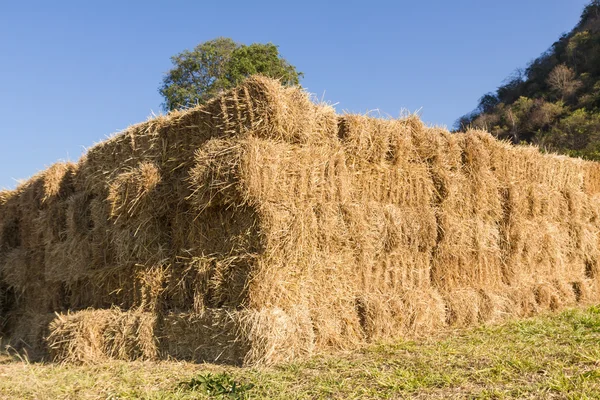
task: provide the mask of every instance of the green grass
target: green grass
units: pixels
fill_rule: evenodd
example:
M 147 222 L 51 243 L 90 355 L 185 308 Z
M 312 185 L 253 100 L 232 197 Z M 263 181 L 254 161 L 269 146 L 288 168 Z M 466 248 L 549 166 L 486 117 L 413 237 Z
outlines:
M 319 356 L 300 362 L 260 369 L 248 369 L 174 362 L 115 362 L 92 366 L 78 366 L 29 363 L 6 356 L 0 362 L 0 399 L 70 399 L 74 398 L 107 399 L 202 399 L 211 398 L 240 399 L 251 398 L 279 399 L 430 398 L 476 398 L 480 399 L 531 398 L 600 399 L 600 306 L 582 310 L 578 309 L 503 324 L 444 334 L 427 340 L 375 344 L 356 352 Z

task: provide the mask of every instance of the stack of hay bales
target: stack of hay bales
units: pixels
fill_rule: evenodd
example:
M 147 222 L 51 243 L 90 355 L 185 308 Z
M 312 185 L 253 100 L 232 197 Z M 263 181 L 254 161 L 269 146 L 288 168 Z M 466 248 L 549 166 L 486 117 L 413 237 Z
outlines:
M 0 330 L 12 344 L 40 357 L 48 354 L 56 360 L 87 362 L 107 359 L 172 358 L 250 365 L 276 363 L 328 349 L 348 349 L 368 341 L 411 335 L 425 335 L 447 325 L 466 325 L 599 300 L 598 250 L 600 169 L 596 163 L 539 153 L 536 148 L 508 146 L 477 130 L 460 135 L 424 126 L 418 119 L 384 120 L 355 115 L 337 116 L 331 107 L 314 104 L 301 89 L 281 87 L 277 82 L 257 76 L 201 107 L 163 116 L 135 126 L 94 147 L 76 164 L 58 163 L 11 191 L 0 192 Z

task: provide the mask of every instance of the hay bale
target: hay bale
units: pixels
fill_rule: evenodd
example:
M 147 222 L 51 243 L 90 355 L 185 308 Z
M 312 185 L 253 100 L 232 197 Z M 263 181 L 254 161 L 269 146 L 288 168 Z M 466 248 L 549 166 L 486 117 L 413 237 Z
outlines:
M 445 304 L 442 297 L 433 292 L 428 293 L 417 290 L 407 290 L 401 294 L 370 293 L 357 299 L 356 306 L 361 326 L 364 332 L 364 339 L 368 341 L 387 340 L 405 335 L 425 336 L 445 326 Z
M 15 248 L 6 254 L 0 267 L 0 273 L 3 279 L 3 282 L 9 285 L 9 287 L 21 290 L 25 287 L 30 280 L 31 277 L 28 273 L 30 262 L 30 255 L 24 248 Z
M 157 167 L 152 163 L 140 163 L 137 167 L 129 171 L 121 173 L 112 180 L 109 185 L 109 191 L 107 199 L 111 206 L 111 216 L 117 220 L 121 217 L 126 218 L 134 216 L 139 208 L 145 208 L 153 206 L 153 204 L 144 204 L 149 195 L 157 186 L 161 180 L 161 176 Z
M 75 164 L 67 162 L 62 163 L 56 163 L 43 172 L 43 190 L 42 203 L 50 203 L 66 199 L 69 196 L 74 193 L 74 184 L 73 179 L 77 172 Z
M 48 349 L 45 339 L 49 333 L 49 327 L 50 321 L 54 318 L 54 314 L 50 313 L 41 313 L 33 311 L 28 311 L 11 316 L 10 329 L 11 334 L 6 344 L 31 361 L 42 361 L 48 358 Z
M 443 295 L 444 301 L 446 305 L 446 323 L 451 326 L 463 327 L 485 322 L 490 323 L 498 322 L 510 315 L 514 315 L 516 306 L 505 293 L 497 293 L 487 288 L 475 289 L 471 287 L 457 288 Z
M 267 365 L 287 361 L 310 354 L 314 345 L 313 333 L 311 323 L 305 312 L 296 310 L 290 314 L 276 308 L 274 309 L 248 310 L 240 311 L 229 309 L 207 309 L 200 313 L 172 313 L 165 316 L 161 325 L 161 351 L 171 357 L 199 362 L 213 362 L 242 365 Z
M 94 363 L 115 359 L 122 360 L 153 359 L 157 357 L 157 347 L 154 332 L 156 318 L 154 314 L 141 312 L 136 310 L 125 312 L 115 309 L 105 310 L 85 310 L 70 314 L 57 314 L 50 324 L 47 341 L 52 359 L 57 362 Z
M 81 276 L 76 280 L 66 282 L 63 286 L 64 291 L 63 295 L 65 303 L 68 309 L 79 310 L 87 308 L 108 308 L 116 306 L 122 309 L 129 309 L 133 308 L 148 311 L 156 311 L 171 272 L 169 266 L 165 264 L 150 266 L 133 266 L 106 268 L 89 272 Z

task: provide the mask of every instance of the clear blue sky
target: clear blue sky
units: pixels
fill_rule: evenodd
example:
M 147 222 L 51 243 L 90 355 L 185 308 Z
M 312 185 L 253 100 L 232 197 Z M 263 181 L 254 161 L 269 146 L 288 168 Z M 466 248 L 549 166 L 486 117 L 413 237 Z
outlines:
M 364 112 L 375 109 L 396 117 L 402 109 L 419 110 L 425 122 L 451 127 L 456 119 L 474 108 L 480 95 L 495 89 L 515 68 L 525 66 L 576 24 L 587 0 L 413 1 L 295 1 L 229 1 L 225 2 L 181 1 L 25 1 L 1 1 L 0 14 L 0 188 L 14 188 L 17 179 L 26 178 L 59 160 L 77 160 L 85 149 L 110 134 L 147 119 L 151 112 L 160 112 L 161 98 L 157 91 L 163 75 L 170 67 L 170 56 L 218 36 L 230 37 L 241 43 L 272 42 L 279 45 L 281 54 L 305 74 L 302 84 L 310 91 L 337 105 L 337 111 Z

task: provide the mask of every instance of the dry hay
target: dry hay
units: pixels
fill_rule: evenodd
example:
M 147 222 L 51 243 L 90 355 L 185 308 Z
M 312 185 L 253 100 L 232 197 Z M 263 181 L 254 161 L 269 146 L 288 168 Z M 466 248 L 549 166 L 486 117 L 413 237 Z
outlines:
M 310 354 L 314 346 L 314 335 L 307 316 L 295 311 L 287 313 L 278 308 L 238 311 L 225 308 L 207 309 L 200 313 L 172 313 L 165 315 L 161 328 L 161 348 L 165 356 L 201 362 L 212 362 L 247 365 L 281 362 L 288 361 Z
M 134 310 L 127 312 L 123 312 L 117 309 L 108 309 L 104 310 L 84 310 L 73 314 L 57 315 L 50 325 L 50 333 L 46 340 L 53 360 L 81 363 L 97 362 L 109 359 L 131 360 L 138 359 L 154 359 L 157 355 L 156 339 L 154 335 L 155 315 Z
M 477 130 L 459 134 L 425 126 L 414 116 L 394 121 L 355 115 L 337 116 L 331 107 L 314 104 L 303 90 L 282 87 L 277 82 L 257 76 L 201 107 L 172 113 L 135 126 L 92 148 L 77 164 L 57 164 L 11 191 L 0 192 L 0 277 L 2 286 L 16 295 L 3 320 L 16 324 L 27 313 L 60 313 L 50 326 L 48 345 L 55 360 L 85 362 L 115 358 L 123 359 L 168 357 L 239 364 L 270 364 L 333 349 L 350 349 L 364 342 L 410 335 L 427 335 L 446 326 L 464 326 L 557 309 L 573 304 L 599 301 L 598 198 L 600 170 L 598 164 L 561 156 L 543 155 L 534 147 L 513 147 Z M 18 337 L 8 326 L 5 335 Z
M 27 311 L 11 317 L 11 321 L 8 321 L 10 325 L 9 333 L 11 334 L 9 340 L 5 343 L 10 347 L 12 351 L 16 350 L 23 354 L 27 360 L 34 361 L 44 360 L 48 353 L 47 344 L 45 339 L 49 333 L 49 324 L 56 315 L 49 313 L 39 313 L 31 311 Z

